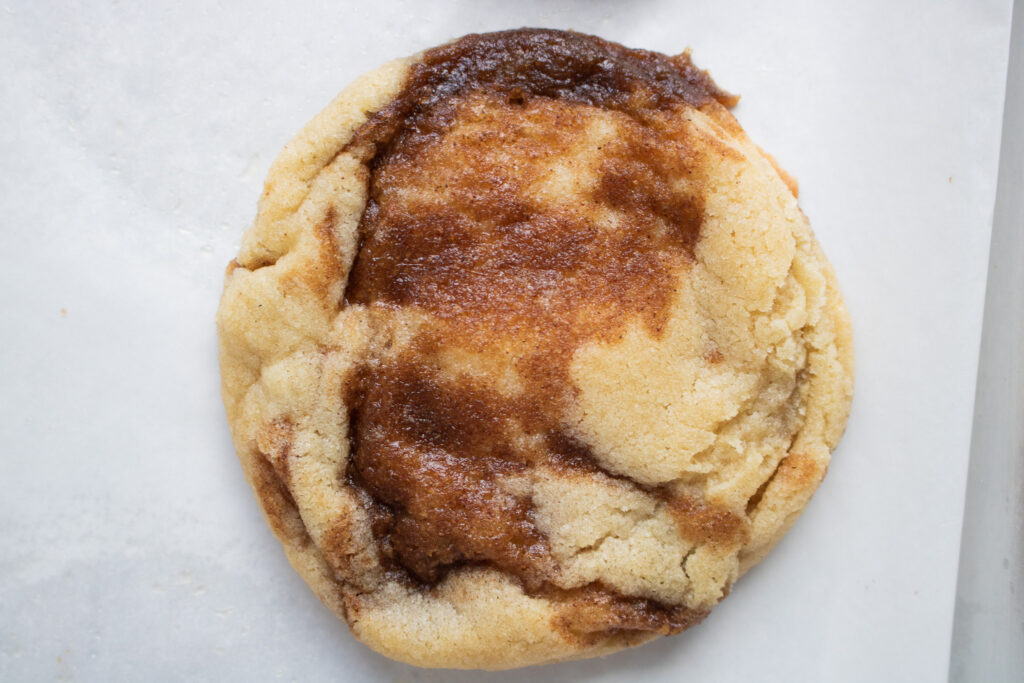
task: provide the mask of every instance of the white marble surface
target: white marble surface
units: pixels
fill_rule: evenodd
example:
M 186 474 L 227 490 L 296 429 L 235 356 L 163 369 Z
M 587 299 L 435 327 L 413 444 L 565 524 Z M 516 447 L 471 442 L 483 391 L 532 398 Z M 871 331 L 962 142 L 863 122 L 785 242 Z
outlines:
M 853 416 L 825 484 L 791 534 L 702 625 L 685 634 L 602 660 L 489 676 L 485 680 L 622 680 L 934 681 L 946 678 L 1010 26 L 1010 0 L 926 2 L 673 3 L 660 1 L 490 2 L 252 3 L 0 2 L 0 233 L 6 246 L 0 261 L 0 680 L 477 680 L 479 675 L 421 671 L 385 660 L 357 644 L 292 571 L 263 521 L 234 459 L 219 400 L 213 317 L 225 266 L 250 219 L 270 160 L 291 135 L 353 77 L 383 61 L 471 31 L 535 25 L 580 29 L 632 45 L 671 52 L 692 46 L 695 61 L 744 99 L 735 112 L 753 137 L 801 180 L 801 201 L 840 277 L 855 322 L 858 374 Z

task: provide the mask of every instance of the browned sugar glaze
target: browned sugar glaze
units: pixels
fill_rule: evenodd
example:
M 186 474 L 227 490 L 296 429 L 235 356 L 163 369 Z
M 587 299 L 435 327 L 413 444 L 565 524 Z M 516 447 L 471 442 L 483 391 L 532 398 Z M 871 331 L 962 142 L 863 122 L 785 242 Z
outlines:
M 380 322 L 412 310 L 427 316 L 413 343 L 396 357 L 368 359 L 352 394 L 350 480 L 376 501 L 374 530 L 385 564 L 423 583 L 438 582 L 450 568 L 483 563 L 518 577 L 527 591 L 557 596 L 577 608 L 563 625 L 576 632 L 623 630 L 674 632 L 691 624 L 697 616 L 684 609 L 621 596 L 598 584 L 568 592 L 557 589 L 558 571 L 544 535 L 536 528 L 532 503 L 505 483 L 532 470 L 605 477 L 566 424 L 566 410 L 576 391 L 568 373 L 572 355 L 581 344 L 593 340 L 614 341 L 630 321 L 640 320 L 654 336 L 663 330 L 679 273 L 688 269 L 701 226 L 703 204 L 698 153 L 688 145 L 687 109 L 730 99 L 686 58 L 636 51 L 580 34 L 535 30 L 470 36 L 428 52 L 412 69 L 404 92 L 360 129 L 352 145 L 370 149 L 370 197 L 360 227 L 362 242 L 346 288 L 346 303 L 367 305 Z M 710 530 L 732 534 L 738 525 L 698 501 L 673 501 L 682 533 L 705 542 Z M 513 390 L 500 390 L 477 375 L 446 371 L 445 353 L 454 349 L 471 358 L 491 377 L 513 377 Z

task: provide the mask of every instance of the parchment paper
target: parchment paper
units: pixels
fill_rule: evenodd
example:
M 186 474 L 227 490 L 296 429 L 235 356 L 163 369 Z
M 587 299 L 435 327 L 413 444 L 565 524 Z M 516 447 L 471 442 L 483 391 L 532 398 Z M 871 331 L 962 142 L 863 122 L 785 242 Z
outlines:
M 292 570 L 262 520 L 234 457 L 221 407 L 213 321 L 225 264 L 235 253 L 272 157 L 297 129 L 357 75 L 385 61 L 469 32 L 527 25 L 575 28 L 635 46 L 675 53 L 688 46 L 722 86 L 744 96 L 736 112 L 749 134 L 801 180 L 801 203 L 836 269 L 854 319 L 858 369 L 854 413 L 825 483 L 791 533 L 703 624 L 679 636 L 605 659 L 488 676 L 493 681 L 943 680 L 946 675 L 1010 26 L 1010 0 L 942 2 L 521 2 L 205 3 L 7 2 L 0 9 L 0 260 L 0 464 L 0 680 L 479 680 L 479 675 L 421 671 L 385 660 L 356 643 Z

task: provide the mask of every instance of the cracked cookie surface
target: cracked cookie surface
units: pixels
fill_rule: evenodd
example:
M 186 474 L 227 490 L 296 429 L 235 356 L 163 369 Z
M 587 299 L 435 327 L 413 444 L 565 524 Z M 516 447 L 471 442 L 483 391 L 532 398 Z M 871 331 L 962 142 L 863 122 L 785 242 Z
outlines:
M 293 565 L 361 640 L 388 656 L 424 666 L 502 668 L 602 654 L 687 628 L 702 619 L 737 579 L 785 533 L 818 487 L 845 424 L 853 386 L 850 326 L 833 274 L 797 205 L 792 181 L 751 142 L 726 108 L 734 102 L 684 56 L 664 57 L 574 33 L 522 30 L 470 36 L 376 70 L 349 87 L 287 146 L 270 171 L 255 223 L 230 268 L 218 317 L 224 399 L 240 461 Z

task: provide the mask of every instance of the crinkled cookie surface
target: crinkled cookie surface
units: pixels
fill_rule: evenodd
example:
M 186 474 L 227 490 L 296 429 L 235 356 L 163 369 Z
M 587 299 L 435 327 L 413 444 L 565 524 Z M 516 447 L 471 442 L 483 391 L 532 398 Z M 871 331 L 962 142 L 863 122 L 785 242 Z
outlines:
M 267 518 L 296 569 L 363 642 L 388 656 L 423 666 L 506 668 L 603 654 L 685 629 L 699 621 L 790 527 L 822 480 L 849 413 L 853 372 L 851 330 L 834 277 L 796 201 L 794 182 L 748 139 L 726 107 L 734 101 L 684 56 L 666 57 L 570 32 L 521 30 L 467 37 L 371 72 L 345 90 L 285 148 L 271 169 L 256 219 L 229 270 L 218 316 L 224 401 L 239 457 Z

